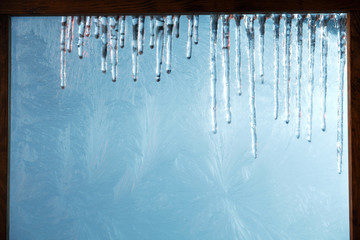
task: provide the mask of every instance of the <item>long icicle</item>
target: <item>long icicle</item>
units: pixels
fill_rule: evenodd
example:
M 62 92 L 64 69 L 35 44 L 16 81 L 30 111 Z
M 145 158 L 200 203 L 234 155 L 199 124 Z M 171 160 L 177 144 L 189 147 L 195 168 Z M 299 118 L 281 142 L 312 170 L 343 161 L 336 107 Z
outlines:
M 125 16 L 120 16 L 119 21 L 119 44 L 120 48 L 123 48 L 125 43 Z
M 264 14 L 257 14 L 258 21 L 260 26 L 259 31 L 260 35 L 259 40 L 259 50 L 260 68 L 260 81 L 263 85 L 264 83 L 264 41 L 265 27 L 266 15 Z
M 96 39 L 98 39 L 100 34 L 99 27 L 100 23 L 99 25 L 99 16 L 95 16 L 94 19 L 94 35 Z
M 137 48 L 138 42 L 138 26 L 139 20 L 137 16 L 132 16 L 132 71 L 133 81 L 137 81 L 138 69 L 138 52 Z
M 156 37 L 156 81 L 159 82 L 160 80 L 161 72 L 162 58 L 163 54 L 164 36 L 164 18 L 161 16 L 157 16 L 155 21 Z
M 167 31 L 166 49 L 166 72 L 169 74 L 171 71 L 171 66 L 172 48 L 172 40 L 173 24 L 173 17 L 172 15 L 168 15 L 166 18 L 166 24 L 167 28 L 166 33 Z
M 217 103 L 216 102 L 216 80 L 217 82 L 216 73 L 216 49 L 217 37 L 218 19 L 218 15 L 211 15 L 210 18 L 210 74 L 211 94 L 210 92 L 211 100 L 211 106 L 212 132 L 215 133 L 217 132 L 217 124 L 216 107 Z
M 279 47 L 280 23 L 281 15 L 279 14 L 275 14 L 272 16 L 274 23 L 273 27 L 274 39 L 274 117 L 275 121 L 278 117 L 279 107 L 279 99 L 278 95 L 279 89 L 279 67 L 280 63 L 279 56 Z
M 101 66 L 101 71 L 104 73 L 106 73 L 107 69 L 107 31 L 108 33 L 107 24 L 107 17 L 103 16 L 101 18 L 101 33 L 102 49 Z
M 328 45 L 328 23 L 330 19 L 330 15 L 326 14 L 322 14 L 320 19 L 321 43 L 322 46 L 321 51 L 321 90 L 322 94 L 321 101 L 321 128 L 324 132 L 326 129 L 326 108 L 327 86 L 327 67 Z
M 70 53 L 72 50 L 73 36 L 73 32 L 74 18 L 72 16 L 68 16 L 67 19 L 67 24 L 66 41 L 66 50 Z
M 240 39 L 241 29 L 240 24 L 241 20 L 243 17 L 243 15 L 239 14 L 235 14 L 234 17 L 236 27 L 235 30 L 235 42 L 236 48 L 235 52 L 236 54 L 235 58 L 236 74 L 237 89 L 239 97 L 242 93 L 241 73 L 241 37 Z
M 149 43 L 150 48 L 152 49 L 154 48 L 155 40 L 154 24 L 155 20 L 153 16 L 150 16 L 149 27 L 150 38 Z
M 312 122 L 313 108 L 313 104 L 314 72 L 314 57 L 315 51 L 316 29 L 316 21 L 318 17 L 316 14 L 309 14 L 308 16 L 309 40 L 309 62 L 308 60 L 309 68 L 309 79 L 308 86 L 309 96 L 308 103 L 309 103 L 307 127 L 308 132 L 307 137 L 307 139 L 310 143 L 312 139 Z
M 79 36 L 78 43 L 77 48 L 78 46 L 78 55 L 81 60 L 83 57 L 83 51 L 84 39 L 85 23 L 85 18 L 84 16 L 78 16 L 78 18 L 80 17 L 80 23 L 78 31 Z
M 61 21 L 61 25 L 60 44 L 60 48 L 61 52 L 60 59 L 60 72 L 61 88 L 64 89 L 66 85 L 66 62 L 65 53 L 66 55 L 65 46 L 65 38 L 66 30 L 67 20 L 66 16 L 62 16 Z
M 193 29 L 193 15 L 187 15 L 188 21 L 188 25 L 187 40 L 186 55 L 187 59 L 189 59 L 191 58 L 192 48 Z
M 229 81 L 230 73 L 230 41 L 229 24 L 230 16 L 228 15 L 222 15 L 222 49 L 223 69 L 223 73 L 224 95 L 224 101 L 225 105 L 226 119 L 227 123 L 231 123 L 231 119 L 230 100 L 230 79 Z
M 179 29 L 180 19 L 180 15 L 175 15 L 174 18 L 175 34 L 175 37 L 178 38 L 179 38 Z
M 194 44 L 197 45 L 199 40 L 198 32 L 199 26 L 199 15 L 194 15 Z
M 117 66 L 118 60 L 117 56 L 118 56 L 117 52 L 118 50 L 117 46 L 118 30 L 118 17 L 114 16 L 112 17 L 110 17 L 110 52 L 111 66 L 112 80 L 114 83 L 117 79 Z
M 343 118 L 344 112 L 343 108 L 344 94 L 344 77 L 346 57 L 346 30 L 347 24 L 346 14 L 336 14 L 336 22 L 338 29 L 338 79 L 339 83 L 338 94 L 338 98 L 337 121 L 337 163 L 338 173 L 340 174 L 342 171 L 343 146 Z
M 290 79 L 291 49 L 291 32 L 292 18 L 292 14 L 284 14 L 285 25 L 284 32 L 285 37 L 284 42 L 284 47 L 285 45 L 284 52 L 284 59 L 283 66 L 284 64 L 285 92 L 285 123 L 289 124 L 290 116 Z
M 255 59 L 254 36 L 254 16 L 252 15 L 246 15 L 245 20 L 246 29 L 247 33 L 248 41 L 248 57 L 249 61 L 248 65 L 249 73 L 249 93 L 250 113 L 252 144 L 252 150 L 254 158 L 257 158 L 257 144 L 256 121 L 256 111 L 255 88 Z
M 307 15 L 303 14 L 297 14 L 295 18 L 296 19 L 297 39 L 297 69 L 296 73 L 297 71 L 296 86 L 297 84 L 296 93 L 296 129 L 295 134 L 298 139 L 300 136 L 300 132 L 301 112 L 301 88 L 302 68 L 302 63 L 303 43 L 303 23 Z
M 85 32 L 85 36 L 88 37 L 90 36 L 91 30 L 91 16 L 86 16 Z
M 144 26 L 145 17 L 143 16 L 139 16 L 139 20 L 138 35 L 138 54 L 141 55 L 143 54 L 144 40 L 145 36 L 144 31 L 145 31 Z

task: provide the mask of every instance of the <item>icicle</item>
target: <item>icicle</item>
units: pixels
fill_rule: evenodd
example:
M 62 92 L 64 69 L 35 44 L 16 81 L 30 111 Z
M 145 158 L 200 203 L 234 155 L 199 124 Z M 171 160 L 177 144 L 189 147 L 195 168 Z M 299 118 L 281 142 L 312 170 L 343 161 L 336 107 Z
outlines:
M 308 121 L 307 126 L 308 124 L 308 132 L 307 139 L 310 143 L 312 139 L 312 126 L 313 104 L 313 94 L 314 72 L 314 58 L 315 50 L 316 28 L 316 21 L 318 17 L 318 15 L 314 14 L 310 14 L 308 15 L 309 21 L 308 19 L 309 35 L 309 59 L 308 63 L 309 65 L 309 80 L 308 84 L 309 96 L 309 100 Z
M 199 15 L 194 15 L 194 42 L 197 46 L 199 39 L 198 35 L 199 21 Z
M 188 29 L 187 40 L 187 44 L 186 53 L 187 59 L 190 59 L 191 57 L 192 49 L 192 45 L 193 29 L 193 15 L 187 15 L 188 21 Z
M 107 24 L 107 17 L 103 16 L 101 18 L 101 31 L 102 49 L 101 67 L 101 71 L 104 73 L 106 72 L 107 68 L 107 60 L 106 62 L 107 54 L 107 31 L 108 33 Z
M 77 25 L 80 25 L 81 21 L 81 16 L 78 16 L 76 17 Z
M 175 37 L 178 38 L 179 38 L 179 27 L 180 19 L 180 15 L 175 15 L 174 17 L 175 33 Z
M 273 29 L 274 37 L 274 119 L 276 120 L 278 117 L 279 101 L 278 97 L 279 81 L 279 37 L 280 23 L 281 15 L 279 14 L 275 14 L 272 16 L 274 23 Z
M 90 36 L 91 24 L 91 16 L 86 16 L 86 22 L 85 26 L 86 24 L 85 30 L 86 28 L 85 32 L 85 36 L 88 37 Z
M 139 21 L 137 16 L 132 16 L 132 70 L 133 80 L 136 81 L 137 81 L 138 68 L 138 60 L 137 62 L 138 54 L 137 46 L 138 42 L 138 25 Z
M 346 57 L 346 29 L 347 25 L 346 14 L 336 14 L 336 23 L 338 30 L 338 79 L 339 83 L 338 94 L 338 98 L 337 121 L 337 161 L 338 173 L 340 174 L 342 171 L 343 146 L 343 116 L 344 86 L 344 77 Z
M 83 16 L 81 16 L 79 28 L 78 32 L 79 36 L 78 43 L 78 55 L 81 60 L 83 57 L 83 44 L 84 38 L 85 22 L 85 17 Z
M 236 51 L 235 49 L 236 54 L 235 58 L 236 74 L 236 78 L 238 93 L 240 96 L 242 93 L 241 74 L 241 46 L 240 48 L 241 43 L 240 32 L 241 34 L 240 22 L 243 17 L 243 15 L 239 14 L 235 14 L 234 17 L 235 22 L 236 26 L 235 35 L 235 39 Z
M 144 25 L 145 17 L 143 16 L 139 16 L 139 20 L 138 35 L 138 54 L 141 55 L 143 54 L 144 38 L 145 38 L 144 29 Z
M 150 41 L 149 45 L 152 50 L 154 48 L 155 40 L 154 25 L 154 21 L 155 21 L 153 16 L 150 16 L 150 25 L 149 23 L 150 29 Z
M 283 61 L 284 68 L 285 88 L 285 123 L 289 123 L 290 117 L 290 74 L 291 54 L 291 30 L 292 18 L 292 14 L 284 14 L 285 25 L 284 32 L 285 39 L 284 40 L 284 46 L 285 44 L 284 53 L 284 63 Z
M 264 41 L 265 27 L 266 15 L 262 14 L 258 14 L 257 16 L 259 23 L 260 26 L 259 31 L 260 35 L 259 40 L 259 50 L 260 68 L 260 80 L 263 85 L 264 81 Z
M 61 64 L 60 68 L 60 72 L 61 88 L 64 89 L 66 85 L 66 74 L 65 70 L 66 68 L 65 53 L 66 55 L 65 46 L 65 34 L 66 30 L 67 20 L 65 16 L 64 15 L 61 19 L 61 26 L 60 45 L 61 54 L 60 58 Z
M 120 16 L 119 21 L 120 30 L 119 28 L 120 35 L 119 37 L 120 39 L 119 44 L 120 48 L 123 48 L 124 47 L 125 39 L 125 16 Z
M 166 51 L 166 72 L 169 74 L 171 71 L 171 65 L 172 47 L 172 40 L 173 22 L 173 17 L 170 15 L 166 17 L 167 34 Z
M 249 64 L 248 62 L 249 70 L 249 91 L 250 113 L 251 127 L 252 145 L 252 151 L 255 159 L 257 156 L 257 144 L 256 121 L 256 112 L 255 89 L 255 59 L 254 36 L 254 16 L 252 15 L 246 15 L 245 20 L 246 29 L 247 33 L 248 41 L 248 54 Z
M 327 86 L 327 66 L 328 44 L 328 26 L 327 26 L 330 19 L 330 16 L 327 14 L 322 14 L 320 19 L 321 41 L 322 46 L 321 63 L 321 90 L 322 94 L 321 101 L 321 128 L 324 132 L 326 129 L 326 108 Z
M 66 44 L 66 50 L 70 53 L 72 49 L 73 32 L 73 30 L 74 18 L 72 16 L 68 16 L 67 19 L 67 27 Z
M 211 77 L 210 75 L 211 87 L 211 109 L 212 125 L 212 129 L 213 133 L 217 133 L 216 104 L 216 80 L 217 82 L 216 75 L 216 47 L 217 37 L 218 19 L 218 15 L 211 15 L 210 18 L 210 69 Z
M 297 79 L 296 86 L 297 84 L 296 95 L 296 131 L 295 133 L 297 138 L 301 137 L 300 136 L 300 130 L 301 110 L 301 87 L 302 67 L 302 59 L 303 45 L 302 41 L 303 35 L 303 23 L 307 15 L 303 14 L 296 14 L 296 19 L 297 39 Z
M 230 83 L 229 79 L 230 63 L 230 57 L 229 59 L 230 51 L 230 43 L 229 28 L 229 24 L 230 16 L 228 15 L 222 15 L 222 51 L 224 75 L 223 74 L 224 94 L 225 109 L 226 115 L 226 121 L 231 124 L 231 119 L 230 100 Z
M 118 27 L 118 17 L 112 16 L 114 17 L 110 17 L 110 50 L 111 66 L 112 80 L 114 83 L 117 79 L 117 73 L 118 53 L 117 43 Z
M 155 21 L 156 37 L 156 81 L 159 82 L 160 80 L 161 72 L 162 58 L 163 54 L 164 34 L 164 18 L 161 16 L 157 16 Z
M 95 16 L 94 19 L 94 35 L 97 40 L 99 37 L 99 16 Z

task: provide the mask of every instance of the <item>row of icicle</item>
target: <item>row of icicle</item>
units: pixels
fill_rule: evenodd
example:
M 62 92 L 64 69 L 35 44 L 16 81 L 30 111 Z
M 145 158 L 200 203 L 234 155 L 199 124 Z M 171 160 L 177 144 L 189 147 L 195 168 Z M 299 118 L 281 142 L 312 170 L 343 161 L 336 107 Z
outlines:
M 307 117 L 307 139 L 310 143 L 312 136 L 313 95 L 314 81 L 314 60 L 316 29 L 316 22 L 320 20 L 321 54 L 321 130 L 326 131 L 327 64 L 328 40 L 328 22 L 334 18 L 338 32 L 338 79 L 339 87 L 338 91 L 337 134 L 337 151 L 338 173 L 342 172 L 343 144 L 343 105 L 344 75 L 346 47 L 346 14 L 262 14 L 252 15 L 234 14 L 232 15 L 210 15 L 210 72 L 212 131 L 217 133 L 216 106 L 216 49 L 218 22 L 220 18 L 222 25 L 222 58 L 225 111 L 227 123 L 231 123 L 230 99 L 230 30 L 229 23 L 232 18 L 235 22 L 235 51 L 236 55 L 235 62 L 236 69 L 235 76 L 238 94 L 242 95 L 241 72 L 240 23 L 244 19 L 248 43 L 247 56 L 248 54 L 250 119 L 253 156 L 257 157 L 256 109 L 255 92 L 255 58 L 254 21 L 258 18 L 259 26 L 259 53 L 260 65 L 259 69 L 260 83 L 264 84 L 264 45 L 265 23 L 270 17 L 273 21 L 274 55 L 274 118 L 277 119 L 279 114 L 279 52 L 280 20 L 284 18 L 284 59 L 285 105 L 284 114 L 286 123 L 290 122 L 290 98 L 291 34 L 292 20 L 295 19 L 297 48 L 296 53 L 297 62 L 296 91 L 296 137 L 300 138 L 301 100 L 302 59 L 303 45 L 303 21 L 308 20 L 309 35 L 308 39 L 309 47 L 309 71 L 308 75 L 309 105 Z M 102 42 L 102 48 L 101 71 L 105 73 L 107 69 L 107 50 L 109 41 L 112 79 L 115 83 L 117 78 L 118 46 L 123 49 L 125 42 L 125 16 L 87 16 L 67 17 L 63 16 L 61 20 L 61 37 L 60 41 L 61 53 L 61 86 L 64 90 L 66 84 L 65 61 L 66 51 L 71 52 L 72 46 L 74 23 L 75 18 L 78 25 L 78 54 L 81 60 L 83 53 L 84 37 L 89 37 L 92 23 L 95 38 L 100 38 Z M 164 55 L 166 70 L 167 74 L 171 72 L 172 36 L 179 37 L 179 25 L 180 15 L 170 15 L 168 16 L 149 16 L 150 37 L 149 42 L 150 49 L 156 47 L 156 81 L 160 81 L 162 60 Z M 145 16 L 132 16 L 132 72 L 133 80 L 137 81 L 138 67 L 138 55 L 142 55 L 144 48 L 144 30 Z M 187 15 L 188 23 L 186 57 L 190 60 L 192 51 L 192 42 L 198 44 L 199 15 Z M 164 44 L 166 50 L 164 54 Z

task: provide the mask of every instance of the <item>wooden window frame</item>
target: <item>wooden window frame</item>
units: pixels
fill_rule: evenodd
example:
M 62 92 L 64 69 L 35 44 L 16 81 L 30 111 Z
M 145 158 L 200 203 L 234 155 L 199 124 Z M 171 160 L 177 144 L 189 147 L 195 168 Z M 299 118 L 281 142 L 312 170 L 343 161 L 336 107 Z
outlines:
M 265 13 L 276 12 L 280 13 L 289 12 L 319 12 L 324 13 L 329 12 L 347 12 L 347 61 L 348 71 L 347 75 L 348 107 L 348 141 L 349 208 L 350 240 L 360 239 L 360 0 L 320 0 L 316 1 L 310 0 L 228 0 L 224 1 L 214 0 L 129 0 L 64 0 L 60 1 L 44 0 L 1 0 L 0 5 L 0 114 L 0 235 L 0 239 L 8 239 L 9 195 L 9 190 L 10 120 L 10 43 L 10 16 L 89 15 L 109 15 L 114 14 L 119 15 L 162 14 L 207 14 L 215 12 L 220 13 Z

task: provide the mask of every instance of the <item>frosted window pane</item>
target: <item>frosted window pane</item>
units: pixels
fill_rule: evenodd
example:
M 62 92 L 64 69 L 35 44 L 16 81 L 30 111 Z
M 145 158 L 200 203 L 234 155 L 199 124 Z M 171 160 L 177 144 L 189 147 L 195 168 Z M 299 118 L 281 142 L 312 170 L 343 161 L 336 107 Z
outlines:
M 210 16 L 200 16 L 199 29 L 199 43 L 192 46 L 191 60 L 186 58 L 187 20 L 184 15 L 180 19 L 180 37 L 173 40 L 172 72 L 168 75 L 163 61 L 160 83 L 156 82 L 155 65 L 155 50 L 149 47 L 149 17 L 145 21 L 144 54 L 138 57 L 139 67 L 137 83 L 132 81 L 131 48 L 131 17 L 126 19 L 125 47 L 119 50 L 118 78 L 116 83 L 111 82 L 110 59 L 108 55 L 108 73 L 101 73 L 101 40 L 95 40 L 93 30 L 89 38 L 85 37 L 83 59 L 77 56 L 77 35 L 74 36 L 73 51 L 66 58 L 66 90 L 60 89 L 60 17 L 13 17 L 11 25 L 11 123 L 10 200 L 10 239 L 349 239 L 348 180 L 348 153 L 344 150 L 343 173 L 337 174 L 336 152 L 337 96 L 337 37 L 333 20 L 329 24 L 327 131 L 321 131 L 320 76 L 321 43 L 319 26 L 316 33 L 313 132 L 311 144 L 306 139 L 308 56 L 308 26 L 304 24 L 303 45 L 302 113 L 300 139 L 296 138 L 295 104 L 296 54 L 296 30 L 292 27 L 292 41 L 290 97 L 290 123 L 285 125 L 284 116 L 285 85 L 283 73 L 283 19 L 280 28 L 280 57 L 279 118 L 275 122 L 273 115 L 273 20 L 268 20 L 265 25 L 264 84 L 260 84 L 258 48 L 259 22 L 255 20 L 255 72 L 256 90 L 258 157 L 254 159 L 251 148 L 247 43 L 245 23 L 241 21 L 241 61 L 242 95 L 238 96 L 237 84 L 235 80 L 235 22 L 230 20 L 230 69 L 231 125 L 226 122 L 222 82 L 221 29 L 219 24 L 217 51 L 217 113 L 218 133 L 212 134 L 211 113 L 209 56 Z M 345 90 L 344 105 L 344 123 L 347 123 L 347 99 Z M 344 149 L 347 150 L 347 124 L 344 125 Z

